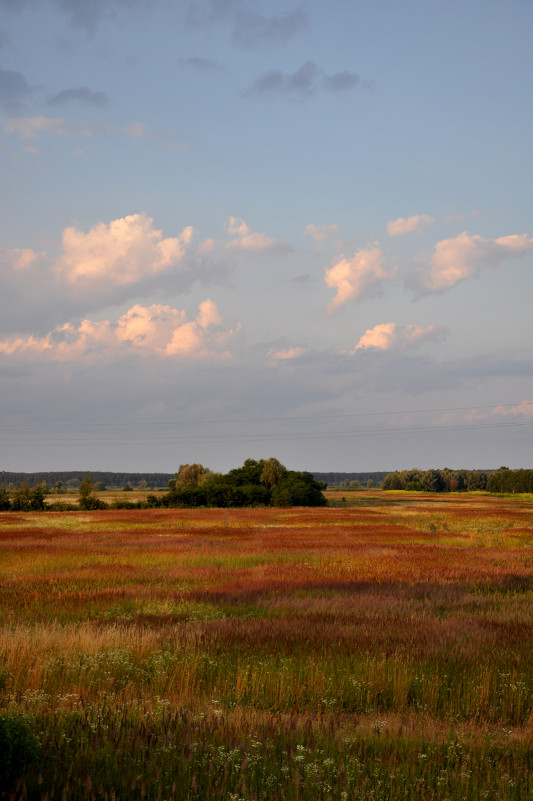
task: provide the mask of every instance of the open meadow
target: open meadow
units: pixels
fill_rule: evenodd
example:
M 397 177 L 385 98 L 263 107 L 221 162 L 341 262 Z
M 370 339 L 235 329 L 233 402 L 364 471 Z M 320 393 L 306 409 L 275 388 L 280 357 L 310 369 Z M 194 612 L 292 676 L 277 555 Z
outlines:
M 200 801 L 422 799 L 533 799 L 533 497 L 364 491 L 334 495 L 329 508 L 165 509 L 0 514 L 0 798 L 45 801 L 87 799 L 196 799 Z

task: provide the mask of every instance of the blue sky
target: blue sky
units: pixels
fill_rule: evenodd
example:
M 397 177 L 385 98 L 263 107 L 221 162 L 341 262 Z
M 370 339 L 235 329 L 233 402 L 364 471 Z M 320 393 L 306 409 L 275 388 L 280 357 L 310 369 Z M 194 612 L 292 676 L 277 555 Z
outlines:
M 250 457 L 276 456 L 291 468 L 350 471 L 412 467 L 531 467 L 533 408 L 533 225 L 531 216 L 533 59 L 530 44 L 533 8 L 527 0 L 418 1 L 263 3 L 246 0 L 193 0 L 176 4 L 159 0 L 0 0 L 0 366 L 2 467 L 7 470 L 69 469 L 172 470 L 193 460 L 222 471 Z

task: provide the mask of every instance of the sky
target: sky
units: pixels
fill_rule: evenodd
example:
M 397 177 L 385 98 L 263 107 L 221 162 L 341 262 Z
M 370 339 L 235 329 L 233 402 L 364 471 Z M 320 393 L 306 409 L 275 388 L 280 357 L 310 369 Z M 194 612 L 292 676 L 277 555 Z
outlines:
M 250 458 L 276 457 L 291 469 L 346 472 L 414 468 L 533 468 L 533 158 L 533 94 L 532 5 L 530 0 L 347 0 L 279 2 L 275 0 L 0 0 L 0 468 L 20 471 L 79 469 L 171 472 L 192 461 L 223 472 Z

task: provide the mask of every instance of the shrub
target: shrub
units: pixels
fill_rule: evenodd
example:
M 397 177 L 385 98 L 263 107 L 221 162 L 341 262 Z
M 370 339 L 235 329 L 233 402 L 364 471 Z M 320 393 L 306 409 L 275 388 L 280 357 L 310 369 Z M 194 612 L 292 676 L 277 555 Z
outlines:
M 0 713 L 0 785 L 4 794 L 14 789 L 17 783 L 28 767 L 37 761 L 40 751 L 40 742 L 34 730 L 35 726 L 33 719 L 25 715 L 13 713 Z

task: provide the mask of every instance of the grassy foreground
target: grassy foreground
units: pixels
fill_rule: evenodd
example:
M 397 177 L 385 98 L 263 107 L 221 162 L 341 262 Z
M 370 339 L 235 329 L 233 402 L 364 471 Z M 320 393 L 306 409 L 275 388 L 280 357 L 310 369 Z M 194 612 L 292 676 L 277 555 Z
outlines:
M 150 510 L 57 513 L 4 513 L 0 515 L 0 799 L 203 799 L 217 801 L 356 799 L 533 799 L 533 499 L 372 492 L 351 494 L 345 508 L 310 509 Z

